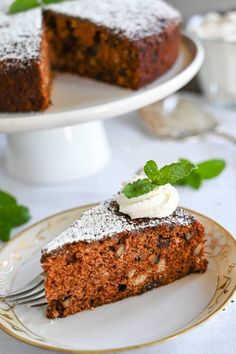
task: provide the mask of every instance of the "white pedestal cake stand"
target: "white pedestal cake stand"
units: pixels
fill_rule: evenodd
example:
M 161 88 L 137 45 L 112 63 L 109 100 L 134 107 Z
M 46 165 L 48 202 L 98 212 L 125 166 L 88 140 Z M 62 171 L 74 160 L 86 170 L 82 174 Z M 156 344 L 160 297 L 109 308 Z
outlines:
M 52 97 L 52 106 L 44 113 L 0 114 L 0 132 L 7 133 L 7 146 L 6 161 L 8 170 L 11 174 L 28 182 L 49 184 L 68 182 L 98 172 L 109 160 L 110 154 L 105 132 L 103 127 L 102 120 L 133 111 L 164 98 L 178 90 L 191 80 L 198 71 L 202 63 L 204 55 L 202 47 L 199 42 L 186 35 L 182 35 L 180 55 L 175 64 L 167 73 L 153 83 L 138 91 L 127 90 L 92 80 L 77 77 L 73 75 L 57 74 L 53 84 Z

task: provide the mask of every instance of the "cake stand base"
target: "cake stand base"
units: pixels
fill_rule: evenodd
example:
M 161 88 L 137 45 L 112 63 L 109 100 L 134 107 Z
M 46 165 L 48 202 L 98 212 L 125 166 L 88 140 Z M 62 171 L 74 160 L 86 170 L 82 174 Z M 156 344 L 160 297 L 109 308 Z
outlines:
M 10 174 L 27 182 L 45 184 L 66 183 L 94 174 L 103 168 L 108 162 L 110 157 L 110 153 L 106 136 L 102 121 L 97 121 L 75 126 L 40 131 L 8 134 L 7 138 L 8 144 L 6 159 L 7 167 Z

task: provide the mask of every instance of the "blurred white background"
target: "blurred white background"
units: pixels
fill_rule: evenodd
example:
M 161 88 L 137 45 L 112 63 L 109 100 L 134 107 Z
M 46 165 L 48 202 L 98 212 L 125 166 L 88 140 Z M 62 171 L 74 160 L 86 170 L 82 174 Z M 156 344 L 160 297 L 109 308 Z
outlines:
M 223 0 L 225 1 L 219 0 L 169 0 L 165 0 L 176 7 L 181 11 L 185 18 L 195 13 L 212 10 L 221 10 L 236 9 L 236 4 L 235 0 Z

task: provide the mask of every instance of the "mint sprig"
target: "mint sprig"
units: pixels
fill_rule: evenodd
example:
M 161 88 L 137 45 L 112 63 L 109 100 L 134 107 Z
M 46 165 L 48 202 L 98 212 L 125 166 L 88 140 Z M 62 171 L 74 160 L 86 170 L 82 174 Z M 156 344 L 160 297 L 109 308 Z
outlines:
M 41 5 L 44 5 L 52 3 L 62 2 L 65 0 L 15 0 L 11 5 L 8 11 L 9 14 L 13 14 L 24 11 L 32 9 Z
M 137 179 L 139 180 L 132 182 L 134 183 L 129 183 L 124 187 L 123 192 L 127 198 L 130 198 L 137 197 L 150 192 L 157 186 L 151 182 L 148 178 L 144 178 L 146 179 Z
M 211 179 L 216 177 L 225 169 L 226 163 L 224 160 L 220 159 L 209 159 L 211 160 L 207 160 L 197 163 L 196 166 L 197 168 L 194 170 L 187 176 L 183 178 L 176 182 L 177 185 L 184 185 L 189 186 L 195 189 L 199 189 L 201 186 L 203 181 L 207 179 Z M 189 160 L 185 159 L 180 159 L 180 162 L 185 163 L 191 163 Z
M 208 160 L 201 162 L 197 164 L 198 168 L 198 172 L 202 179 L 209 179 L 217 177 L 224 169 L 226 165 L 225 161 L 224 160 L 216 159 Z
M 168 183 L 173 184 L 177 182 L 179 180 L 187 176 L 196 168 L 194 164 L 190 163 L 191 162 L 187 163 L 177 162 L 179 163 L 173 163 L 169 165 L 167 165 L 163 167 L 159 170 L 155 179 L 155 184 L 159 185 L 163 185 Z
M 155 161 L 151 160 L 150 160 L 145 164 L 144 169 L 144 171 L 147 176 L 151 182 L 155 183 L 156 178 L 158 175 L 158 167 Z
M 0 240 L 4 241 L 8 241 L 9 240 L 12 228 L 20 226 L 30 220 L 30 216 L 29 209 L 26 207 L 22 205 L 17 204 L 17 201 L 15 197 L 8 193 L 3 191 L 0 191 Z
M 146 163 L 144 167 L 144 171 L 147 177 L 143 179 L 139 179 L 131 183 L 129 183 L 123 188 L 123 192 L 126 197 L 130 199 L 136 197 L 146 194 L 153 190 L 156 186 L 160 186 L 168 183 L 173 184 L 180 180 L 186 177 L 196 168 L 195 165 L 188 161 L 174 163 L 165 166 L 159 169 L 155 161 L 151 160 Z

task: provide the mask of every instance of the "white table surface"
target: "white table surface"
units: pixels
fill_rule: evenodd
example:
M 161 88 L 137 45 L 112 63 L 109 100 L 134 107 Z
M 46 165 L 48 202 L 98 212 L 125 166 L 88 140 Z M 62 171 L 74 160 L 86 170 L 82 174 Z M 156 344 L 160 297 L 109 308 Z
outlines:
M 216 179 L 205 183 L 198 192 L 185 187 L 179 188 L 182 205 L 194 209 L 215 219 L 236 236 L 236 213 L 235 209 L 236 201 L 236 147 L 219 139 L 208 137 L 207 141 L 197 139 L 181 142 L 159 141 L 147 133 L 138 113 L 134 113 L 107 121 L 105 125 L 108 135 L 112 152 L 112 159 L 108 166 L 96 175 L 79 181 L 73 184 L 47 187 L 28 185 L 12 178 L 6 173 L 4 160 L 5 142 L 4 136 L 0 134 L 0 188 L 15 194 L 20 202 L 30 207 L 32 215 L 31 223 L 49 215 L 65 209 L 88 203 L 99 201 L 112 196 L 119 188 L 121 182 L 129 178 L 147 159 L 155 159 L 160 165 L 175 161 L 180 157 L 186 157 L 191 159 L 195 162 L 208 158 L 221 157 L 227 161 L 227 167 L 224 173 Z M 193 354 L 197 353 L 206 354 L 236 354 L 236 303 L 230 303 L 227 308 L 211 320 L 185 335 L 157 346 L 130 352 L 131 353 L 158 354 Z M 42 353 L 49 354 L 50 352 L 29 346 L 17 341 L 6 334 L 0 331 L 0 354 L 34 354 Z M 229 113 L 217 111 L 218 117 L 226 122 L 229 130 L 236 132 L 236 118 L 233 112 Z

